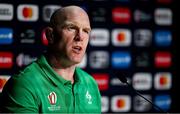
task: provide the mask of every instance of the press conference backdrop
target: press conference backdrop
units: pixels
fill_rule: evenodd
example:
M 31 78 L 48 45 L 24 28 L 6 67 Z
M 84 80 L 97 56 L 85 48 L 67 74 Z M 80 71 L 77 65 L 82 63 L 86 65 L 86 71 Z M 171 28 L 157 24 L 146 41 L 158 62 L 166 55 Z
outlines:
M 8 79 L 40 56 L 46 49 L 48 43 L 43 29 L 48 25 L 49 19 L 54 10 L 63 6 L 75 4 L 85 9 L 89 15 L 91 20 L 92 30 L 88 47 L 87 52 L 82 62 L 79 66 L 84 69 L 94 77 L 98 84 L 102 97 L 102 112 L 128 112 L 158 112 L 148 103 L 134 93 L 125 85 L 120 82 L 117 78 L 118 75 L 122 75 L 128 78 L 128 80 L 136 90 L 140 92 L 147 98 L 164 110 L 171 112 L 178 112 L 178 106 L 176 88 L 177 84 L 173 83 L 177 78 L 176 60 L 175 45 L 176 34 L 174 30 L 174 20 L 175 14 L 173 9 L 175 4 L 173 0 L 93 0 L 88 1 L 82 0 L 63 0 L 21 0 L 17 1 L 9 0 L 1 0 L 0 3 L 0 92 Z

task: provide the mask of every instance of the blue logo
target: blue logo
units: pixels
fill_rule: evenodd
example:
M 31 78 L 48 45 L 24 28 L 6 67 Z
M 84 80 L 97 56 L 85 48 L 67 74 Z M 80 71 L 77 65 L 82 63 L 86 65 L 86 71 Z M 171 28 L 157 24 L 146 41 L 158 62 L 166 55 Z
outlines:
M 172 41 L 172 35 L 170 31 L 166 30 L 158 30 L 157 32 L 156 30 L 155 37 L 155 42 L 157 46 L 170 46 Z
M 171 101 L 170 95 L 159 95 L 155 97 L 155 104 L 164 110 L 169 110 L 170 109 Z
M 116 52 L 112 53 L 112 67 L 117 68 L 129 68 L 131 64 L 131 57 L 129 52 Z
M 13 30 L 9 28 L 0 28 L 0 44 L 11 44 L 13 39 Z

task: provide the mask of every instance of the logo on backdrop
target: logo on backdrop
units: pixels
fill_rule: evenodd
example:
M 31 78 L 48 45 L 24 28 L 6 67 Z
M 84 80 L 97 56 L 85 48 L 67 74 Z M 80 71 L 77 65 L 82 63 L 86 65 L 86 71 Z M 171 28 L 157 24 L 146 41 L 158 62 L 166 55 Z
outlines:
M 11 44 L 13 41 L 13 29 L 9 28 L 0 28 L 0 44 Z
M 39 17 L 39 10 L 37 5 L 23 4 L 22 4 L 18 6 L 17 10 L 17 14 L 18 20 L 23 21 L 37 21 Z
M 155 53 L 155 66 L 158 68 L 169 68 L 172 64 L 172 57 L 170 52 L 159 51 Z
M 110 39 L 109 35 L 109 31 L 107 29 L 101 28 L 95 28 L 97 29 L 92 29 L 90 36 L 90 45 L 93 46 L 108 46 L 109 44 L 109 39 Z
M 129 95 L 116 95 L 118 96 L 113 96 L 111 100 L 111 108 L 113 112 L 128 112 L 131 108 L 131 99 Z
M 114 29 L 112 32 L 112 44 L 115 46 L 130 46 L 131 42 L 132 37 L 131 39 L 131 33 L 129 29 Z
M 11 68 L 13 65 L 13 54 L 10 52 L 0 52 L 0 68 Z
M 11 4 L 0 4 L 0 20 L 9 21 L 13 19 L 13 5 Z
M 92 51 L 90 54 L 90 60 L 89 64 L 90 62 L 90 67 L 93 68 L 99 69 L 108 68 L 109 64 L 109 53 L 106 51 Z
M 55 12 L 54 11 L 60 8 L 61 8 L 61 6 L 55 5 L 47 5 L 43 7 L 43 19 L 44 21 L 49 22 L 50 20 L 51 15 Z
M 151 30 L 147 29 L 137 29 L 136 31 L 135 29 L 134 36 L 134 42 L 136 46 L 141 47 L 146 47 L 151 45 L 152 39 L 152 34 Z
M 172 20 L 173 22 L 172 17 L 172 13 L 171 9 L 167 8 L 159 8 L 155 9 L 155 18 L 154 16 L 155 20 L 155 23 L 158 25 L 166 26 L 167 25 L 172 25 Z
M 131 57 L 131 56 L 129 52 L 124 52 L 116 51 L 118 52 L 113 52 L 112 55 L 112 59 L 111 57 L 112 61 L 112 67 L 115 68 L 120 68 L 124 69 L 125 68 L 129 68 L 131 64 L 131 60 L 132 62 Z
M 162 46 L 163 47 L 170 46 L 172 41 L 172 33 L 170 31 L 166 30 L 159 30 L 155 32 L 155 42 L 157 46 Z
M 117 7 L 113 9 L 112 10 L 112 19 L 114 23 L 120 23 L 125 24 L 129 24 L 131 20 L 131 12 L 129 8 L 123 7 Z

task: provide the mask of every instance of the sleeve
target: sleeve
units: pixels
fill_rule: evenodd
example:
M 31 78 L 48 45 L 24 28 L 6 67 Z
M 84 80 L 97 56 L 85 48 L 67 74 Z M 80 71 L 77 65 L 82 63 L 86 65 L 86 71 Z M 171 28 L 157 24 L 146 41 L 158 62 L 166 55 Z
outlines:
M 30 85 L 24 80 L 13 78 L 11 78 L 7 83 L 4 88 L 2 93 L 1 100 L 1 112 L 16 113 L 38 113 L 38 108 L 36 98 L 33 92 L 31 91 L 34 89 L 29 89 Z

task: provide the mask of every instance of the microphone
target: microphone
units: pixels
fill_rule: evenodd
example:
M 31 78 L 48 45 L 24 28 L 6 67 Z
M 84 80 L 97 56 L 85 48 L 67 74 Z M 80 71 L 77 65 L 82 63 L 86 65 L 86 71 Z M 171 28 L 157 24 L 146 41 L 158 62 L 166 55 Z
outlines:
M 157 110 L 158 110 L 163 113 L 170 114 L 166 111 L 165 111 L 158 106 L 156 105 L 148 99 L 146 98 L 140 93 L 136 90 L 135 90 L 131 84 L 129 84 L 126 77 L 122 75 L 117 76 L 118 79 L 123 83 L 125 83 L 129 88 L 130 86 L 131 91 L 132 90 L 138 95 L 147 101 Z

